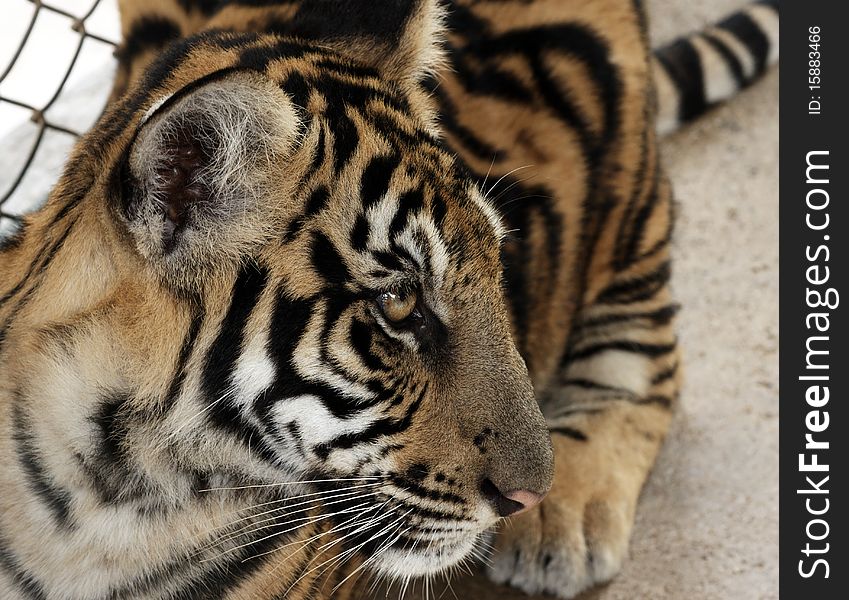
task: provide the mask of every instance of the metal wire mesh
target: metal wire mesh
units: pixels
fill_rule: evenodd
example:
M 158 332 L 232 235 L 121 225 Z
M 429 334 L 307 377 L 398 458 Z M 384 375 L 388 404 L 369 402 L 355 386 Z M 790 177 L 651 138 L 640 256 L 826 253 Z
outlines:
M 10 56 L 6 64 L 0 63 L 0 124 L 5 131 L 0 140 L 0 234 L 16 226 L 24 213 L 38 205 L 38 200 L 19 198 L 32 195 L 33 189 L 27 190 L 28 174 L 38 169 L 44 145 L 52 146 L 49 158 L 55 166 L 40 171 L 32 185 L 46 198 L 46 189 L 54 182 L 65 156 L 75 140 L 90 124 L 103 107 L 104 92 L 99 106 L 68 106 L 58 109 L 75 71 L 82 63 L 91 64 L 93 54 L 108 52 L 111 58 L 116 44 L 117 22 L 108 27 L 93 22 L 103 21 L 101 13 L 114 11 L 115 0 L 4 0 L 4 18 L 8 21 L 0 32 L 5 39 L 5 56 Z M 17 21 L 10 24 L 8 11 L 16 9 Z M 47 143 L 54 135 L 66 138 L 56 143 Z M 105 76 L 99 79 L 99 88 L 109 79 Z M 32 9 L 28 21 L 25 12 L 26 8 Z M 68 35 L 70 29 L 76 40 Z M 59 37 L 68 43 L 59 43 Z M 43 62 L 33 62 L 32 57 Z

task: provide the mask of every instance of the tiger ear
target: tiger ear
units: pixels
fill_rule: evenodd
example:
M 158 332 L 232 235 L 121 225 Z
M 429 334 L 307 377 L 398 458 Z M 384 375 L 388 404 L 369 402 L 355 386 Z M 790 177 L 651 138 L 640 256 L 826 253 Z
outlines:
M 441 0 L 354 0 L 308 0 L 303 2 L 292 21 L 292 34 L 308 38 L 323 40 L 340 52 L 360 61 L 374 66 L 388 78 L 407 86 L 416 84 L 436 72 L 444 60 L 443 41 L 445 26 L 445 11 Z
M 279 163 L 295 151 L 301 125 L 296 109 L 286 94 L 270 81 L 256 74 L 225 73 L 187 87 L 149 110 L 119 169 L 120 211 L 140 253 L 167 279 L 178 284 L 191 284 L 193 279 L 223 263 L 240 259 L 245 252 L 265 240 L 273 229 L 273 198 L 283 183 Z

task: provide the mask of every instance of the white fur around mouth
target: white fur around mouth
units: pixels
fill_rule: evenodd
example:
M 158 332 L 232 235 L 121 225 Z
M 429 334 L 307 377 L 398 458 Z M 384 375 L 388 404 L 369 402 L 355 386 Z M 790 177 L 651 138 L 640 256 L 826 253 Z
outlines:
M 462 561 L 471 555 L 477 544 L 479 535 L 471 534 L 467 536 L 460 537 L 452 543 L 429 547 L 408 549 L 396 548 L 389 548 L 382 552 L 371 561 L 371 570 L 393 579 L 402 579 L 430 575 L 439 574 Z

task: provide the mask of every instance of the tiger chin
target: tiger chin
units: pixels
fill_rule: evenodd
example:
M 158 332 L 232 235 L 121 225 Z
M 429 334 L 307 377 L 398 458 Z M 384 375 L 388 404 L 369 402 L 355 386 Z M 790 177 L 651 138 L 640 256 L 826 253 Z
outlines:
M 104 115 L 75 148 L 50 198 L 0 250 L 0 598 L 106 598 L 365 598 L 373 592 L 367 577 L 405 582 L 484 558 L 491 581 L 567 597 L 615 575 L 625 557 L 639 493 L 667 430 L 681 381 L 672 300 L 668 287 L 673 201 L 658 157 L 654 118 L 694 117 L 693 94 L 661 95 L 675 83 L 677 50 L 652 61 L 645 45 L 645 19 L 631 0 L 496 2 L 416 0 L 386 3 L 379 12 L 369 1 L 121 1 L 123 35 L 114 90 Z M 725 38 L 760 27 L 769 34 L 774 12 L 762 3 L 714 38 L 739 53 L 748 47 Z M 758 44 L 733 83 L 707 91 L 748 83 L 764 70 L 770 45 Z M 697 110 L 724 98 L 707 95 Z

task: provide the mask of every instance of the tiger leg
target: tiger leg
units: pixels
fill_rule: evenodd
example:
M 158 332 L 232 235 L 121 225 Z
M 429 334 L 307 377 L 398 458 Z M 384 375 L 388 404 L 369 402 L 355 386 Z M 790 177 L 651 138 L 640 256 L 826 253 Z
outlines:
M 670 422 L 672 405 L 679 389 L 678 353 L 672 323 L 676 307 L 671 303 L 667 283 L 669 262 L 662 251 L 616 275 L 592 303 L 581 311 L 557 383 L 541 403 L 551 432 L 555 453 L 554 485 L 542 505 L 507 522 L 496 537 L 494 558 L 489 571 L 493 581 L 518 587 L 529 593 L 547 592 L 568 598 L 597 583 L 608 581 L 619 571 L 627 550 L 639 493 L 654 462 Z

